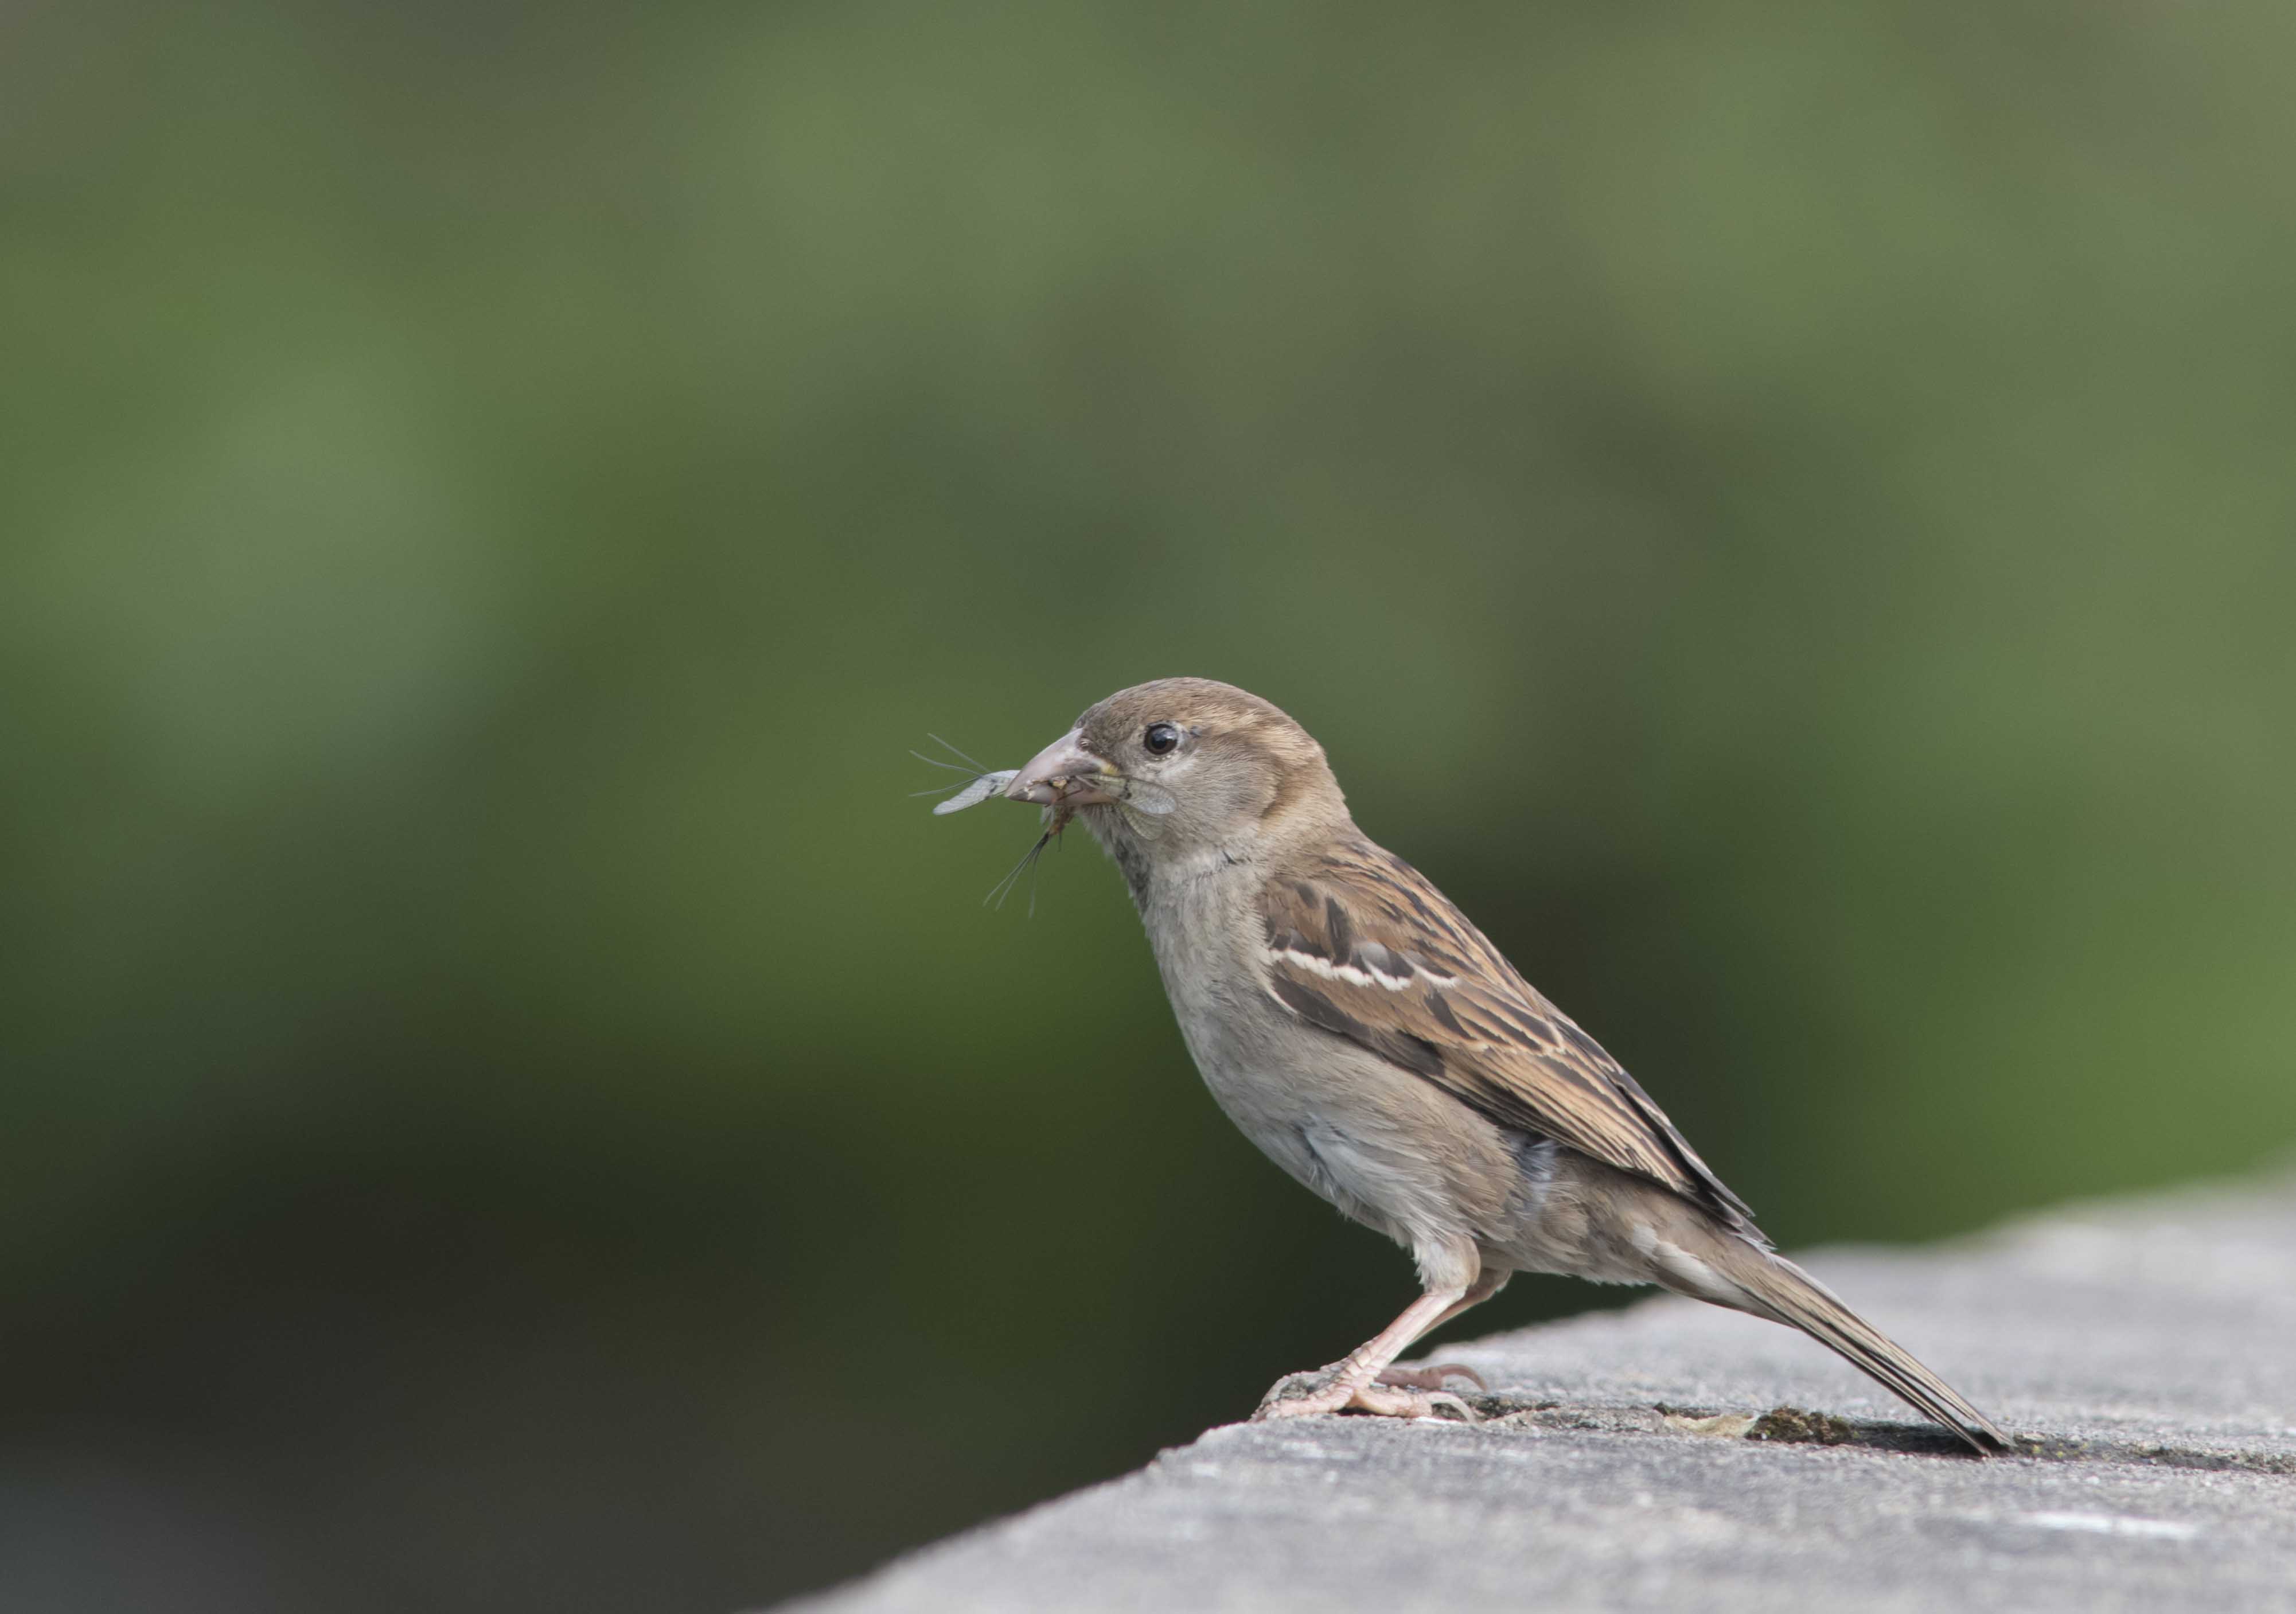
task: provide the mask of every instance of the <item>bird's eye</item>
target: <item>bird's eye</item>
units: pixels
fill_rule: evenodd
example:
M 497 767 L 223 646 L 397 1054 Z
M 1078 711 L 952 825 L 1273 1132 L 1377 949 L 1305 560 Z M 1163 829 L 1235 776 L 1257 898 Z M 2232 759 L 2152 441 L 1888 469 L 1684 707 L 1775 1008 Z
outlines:
M 1161 756 L 1171 752 L 1179 743 L 1180 736 L 1178 729 L 1173 724 L 1159 722 L 1147 726 L 1143 736 L 1143 744 L 1150 753 Z

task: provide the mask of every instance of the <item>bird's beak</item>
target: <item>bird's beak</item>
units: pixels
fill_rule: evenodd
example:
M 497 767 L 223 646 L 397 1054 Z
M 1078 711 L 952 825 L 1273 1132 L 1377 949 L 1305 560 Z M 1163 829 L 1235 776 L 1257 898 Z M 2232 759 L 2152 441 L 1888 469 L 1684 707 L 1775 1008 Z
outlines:
M 1082 748 L 1079 731 L 1071 730 L 1043 750 L 1018 771 L 1004 795 L 1014 801 L 1062 805 L 1070 808 L 1112 803 L 1116 799 L 1100 782 L 1116 776 L 1117 769 Z

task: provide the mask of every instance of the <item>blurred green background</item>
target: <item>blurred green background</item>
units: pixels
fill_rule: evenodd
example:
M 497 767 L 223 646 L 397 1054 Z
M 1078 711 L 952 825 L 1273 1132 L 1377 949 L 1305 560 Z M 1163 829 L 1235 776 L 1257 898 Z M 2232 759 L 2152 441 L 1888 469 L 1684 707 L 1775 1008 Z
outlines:
M 1035 915 L 979 902 L 1034 832 L 1018 807 L 927 816 L 926 732 L 1011 766 L 1114 687 L 1186 671 L 1265 692 L 1324 741 L 1365 829 L 1421 864 L 1646 1083 L 1784 1242 L 1941 1236 L 2046 1200 L 2251 1167 L 2295 1138 L 2296 306 L 2296 14 L 2284 5 L 1013 5 L 34 4 L 0 19 L 0 1602 L 56 1610 L 726 1610 L 853 1573 L 898 1548 L 1138 1462 L 1367 1335 L 1412 1292 L 1407 1262 L 1280 1178 L 1217 1115 L 1184 1055 L 1119 882 L 1082 840 L 1046 861 Z M 1527 1280 L 1462 1328 L 1477 1332 L 1593 1303 L 1597 1290 Z

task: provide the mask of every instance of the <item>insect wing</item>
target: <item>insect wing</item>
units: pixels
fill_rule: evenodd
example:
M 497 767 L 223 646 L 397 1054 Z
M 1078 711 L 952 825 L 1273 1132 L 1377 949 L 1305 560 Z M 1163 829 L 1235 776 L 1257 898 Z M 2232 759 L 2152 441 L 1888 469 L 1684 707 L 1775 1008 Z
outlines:
M 968 808 L 1002 791 L 1016 775 L 1018 769 L 982 774 L 952 796 L 936 804 L 931 810 L 935 815 L 943 815 Z
M 1176 810 L 1178 799 L 1171 791 L 1160 785 L 1136 779 L 1129 779 L 1124 782 L 1122 800 L 1127 807 L 1156 816 L 1167 815 Z

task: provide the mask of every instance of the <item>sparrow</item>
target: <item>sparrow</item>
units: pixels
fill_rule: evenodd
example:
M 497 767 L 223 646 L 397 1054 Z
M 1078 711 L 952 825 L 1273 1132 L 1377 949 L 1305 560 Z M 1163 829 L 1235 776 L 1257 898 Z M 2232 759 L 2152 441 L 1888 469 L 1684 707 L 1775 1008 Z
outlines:
M 1428 1331 L 1495 1294 L 1517 1271 L 1648 1285 L 1801 1330 L 1982 1454 L 2006 1446 L 2004 1433 L 1972 1405 L 1772 1246 L 1739 1200 L 1621 1065 L 1519 974 L 1477 928 L 1417 870 L 1357 829 L 1321 745 L 1266 699 L 1210 679 L 1172 678 L 1144 684 L 1103 699 L 1004 785 L 1006 799 L 1046 806 L 1048 822 L 1078 819 L 1119 867 L 1136 905 L 1185 1044 L 1216 1102 L 1245 1135 L 1300 1184 L 1411 1252 L 1423 1291 L 1390 1325 L 1333 1364 L 1278 1381 L 1254 1416 L 1284 1418 L 1350 1411 L 1401 1417 L 1474 1414 L 1440 1387 L 1445 1369 L 1398 1370 L 1396 1359 Z

